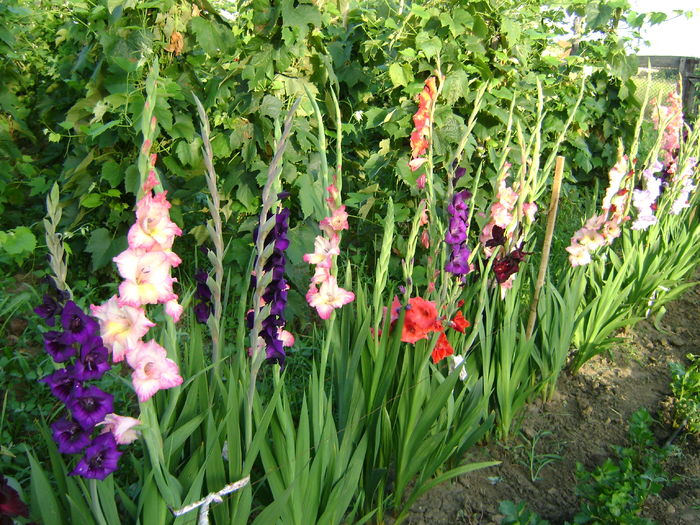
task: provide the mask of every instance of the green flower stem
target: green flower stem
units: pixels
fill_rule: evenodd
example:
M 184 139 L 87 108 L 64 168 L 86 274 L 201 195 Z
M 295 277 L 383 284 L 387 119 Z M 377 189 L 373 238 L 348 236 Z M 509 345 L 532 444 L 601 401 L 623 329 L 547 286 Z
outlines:
M 90 497 L 90 505 L 92 509 L 93 515 L 99 525 L 108 525 L 101 508 L 99 495 L 97 489 L 97 479 L 89 479 Z

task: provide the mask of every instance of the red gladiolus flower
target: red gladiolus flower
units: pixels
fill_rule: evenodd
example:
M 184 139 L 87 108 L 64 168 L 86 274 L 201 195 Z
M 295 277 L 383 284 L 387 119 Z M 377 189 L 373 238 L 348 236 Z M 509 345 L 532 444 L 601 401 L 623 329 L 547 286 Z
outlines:
M 437 309 L 434 303 L 423 299 L 419 297 L 409 299 L 409 307 L 407 308 L 401 338 L 402 342 L 414 343 L 427 337 L 430 332 L 441 332 L 443 329 L 438 319 L 438 314 Z
M 441 333 L 435 346 L 432 352 L 432 361 L 436 364 L 444 358 L 454 354 L 454 350 L 444 333 Z
M 456 315 L 452 318 L 451 327 L 460 333 L 464 333 L 466 328 L 470 327 L 470 322 L 465 319 L 461 311 L 458 311 Z

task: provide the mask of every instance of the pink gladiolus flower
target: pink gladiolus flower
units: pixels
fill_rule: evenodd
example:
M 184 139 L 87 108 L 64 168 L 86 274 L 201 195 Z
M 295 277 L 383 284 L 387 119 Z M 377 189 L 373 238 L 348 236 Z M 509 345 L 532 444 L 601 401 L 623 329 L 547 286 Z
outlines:
M 332 255 L 339 255 L 339 239 L 337 235 L 333 235 L 330 240 L 322 236 L 317 236 L 314 243 L 314 253 L 304 255 L 303 260 L 308 263 L 327 268 L 330 268 L 332 259 L 331 258 Z
M 294 335 L 288 331 L 279 327 L 278 330 L 278 338 L 282 343 L 283 347 L 290 347 L 294 345 L 295 341 Z
M 178 322 L 183 312 L 183 306 L 177 302 L 177 295 L 175 299 L 170 300 L 165 303 L 165 310 L 166 314 L 170 316 L 176 324 Z
M 565 249 L 569 252 L 569 259 L 570 263 L 573 267 L 585 265 L 589 264 L 591 261 L 590 252 L 583 246 L 577 244 L 573 244 Z
M 575 233 L 572 240 L 576 242 L 590 251 L 594 251 L 605 244 L 605 238 L 597 230 L 585 228 L 582 228 Z
M 173 293 L 172 284 L 175 280 L 170 275 L 171 264 L 167 254 L 161 251 L 147 252 L 140 250 L 127 249 L 112 260 L 117 264 L 120 275 L 125 279 L 119 286 L 119 304 L 137 307 L 146 304 L 166 303 L 168 301 L 177 299 L 177 295 Z
M 309 305 L 315 308 L 322 319 L 328 319 L 334 309 L 339 308 L 353 301 L 355 297 L 354 293 L 344 290 L 338 286 L 335 276 L 330 275 L 326 281 L 322 283 L 320 287 L 315 293 L 307 294 L 307 298 Z
M 132 380 L 139 402 L 143 403 L 152 397 L 158 390 L 170 388 L 180 385 L 183 381 L 176 363 L 168 358 L 164 348 L 151 339 L 148 343 L 139 342 L 136 347 L 127 353 L 127 361 L 134 370 L 132 374 Z
M 428 231 L 424 229 L 421 234 L 421 242 L 424 248 L 427 249 L 430 247 L 430 237 Z
M 509 210 L 505 206 L 499 202 L 492 204 L 491 211 L 491 217 L 495 225 L 499 226 L 505 229 L 512 223 L 513 217 Z
M 518 196 L 516 192 L 511 188 L 507 186 L 506 187 L 505 178 L 501 183 L 499 190 L 497 194 L 497 198 L 503 207 L 511 211 L 515 206 L 518 200 Z
M 415 171 L 419 169 L 428 159 L 424 157 L 419 157 L 411 160 L 408 164 L 411 170 L 411 171 Z M 421 177 L 421 178 L 425 178 L 425 177 L 424 173 Z
M 537 204 L 533 202 L 523 203 L 523 209 L 524 213 L 530 223 L 535 222 L 535 217 L 538 210 Z
M 162 192 L 152 197 L 149 191 L 137 204 L 136 211 L 136 221 L 129 230 L 128 237 L 129 247 L 133 249 L 140 248 L 150 251 L 155 249 L 168 250 L 172 247 L 175 236 L 179 236 L 183 233 L 175 223 L 170 220 L 169 212 L 170 204 L 166 199 L 167 192 Z
M 416 185 L 418 189 L 424 189 L 427 181 L 427 177 L 425 173 L 421 175 L 420 175 L 416 181 Z
M 333 211 L 331 216 L 327 217 L 320 221 L 320 226 L 328 235 L 332 237 L 333 233 L 349 229 L 348 219 L 348 215 L 345 209 L 345 205 L 343 205 Z
M 98 319 L 101 334 L 104 345 L 111 350 L 113 362 L 118 362 L 123 360 L 128 349 L 133 348 L 136 344 L 155 324 L 146 318 L 144 310 L 127 305 L 119 306 L 116 294 L 101 306 L 91 305 L 91 311 L 93 316 Z
M 117 444 L 122 445 L 127 445 L 138 439 L 140 432 L 133 427 L 141 424 L 140 420 L 131 417 L 121 416 L 113 413 L 106 415 L 104 420 L 97 425 L 104 425 L 101 433 L 111 432 L 114 436 Z

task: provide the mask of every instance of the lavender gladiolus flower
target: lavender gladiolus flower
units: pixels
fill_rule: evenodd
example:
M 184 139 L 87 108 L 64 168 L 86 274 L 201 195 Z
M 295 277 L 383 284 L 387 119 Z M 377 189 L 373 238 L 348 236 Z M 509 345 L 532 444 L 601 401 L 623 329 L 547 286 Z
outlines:
M 58 452 L 66 454 L 72 454 L 79 453 L 90 444 L 90 436 L 79 424 L 74 421 L 69 420 L 65 418 L 61 418 L 51 424 L 52 433 L 54 441 L 58 444 Z
M 98 435 L 87 448 L 83 457 L 70 475 L 79 475 L 85 478 L 103 480 L 110 474 L 117 470 L 118 460 L 122 453 L 118 451 L 116 442 L 113 433 L 109 432 Z

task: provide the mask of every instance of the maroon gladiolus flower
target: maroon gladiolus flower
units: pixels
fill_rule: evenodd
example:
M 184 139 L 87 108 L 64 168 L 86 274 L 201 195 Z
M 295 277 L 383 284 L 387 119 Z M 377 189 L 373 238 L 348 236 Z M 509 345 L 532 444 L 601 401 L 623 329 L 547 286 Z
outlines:
M 4 476 L 0 474 L 0 518 L 0 522 L 5 523 L 6 521 L 3 517 L 16 517 L 21 516 L 27 518 L 29 517 L 28 506 L 23 502 L 22 502 L 16 490 L 9 486 L 8 482 Z M 12 520 L 7 520 L 7 523 L 12 523 Z
M 73 454 L 81 452 L 86 447 L 90 444 L 90 437 L 79 424 L 74 421 L 69 420 L 64 417 L 51 424 L 52 433 L 54 440 L 58 446 L 58 452 L 66 454 Z
M 67 407 L 70 409 L 74 419 L 86 430 L 91 430 L 98 423 L 102 421 L 107 414 L 113 412 L 113 395 L 109 394 L 94 386 L 90 386 L 83 389 L 76 395 L 71 398 L 67 403 Z
M 102 480 L 118 469 L 118 460 L 122 453 L 118 451 L 116 441 L 112 432 L 108 432 L 98 435 L 87 448 L 84 455 L 70 475 L 79 475 L 85 478 Z
M 500 284 L 506 282 L 510 276 L 518 272 L 520 263 L 524 261 L 525 255 L 529 255 L 529 253 L 523 251 L 520 247 L 509 254 L 501 258 L 493 264 L 493 268 L 497 282 Z

